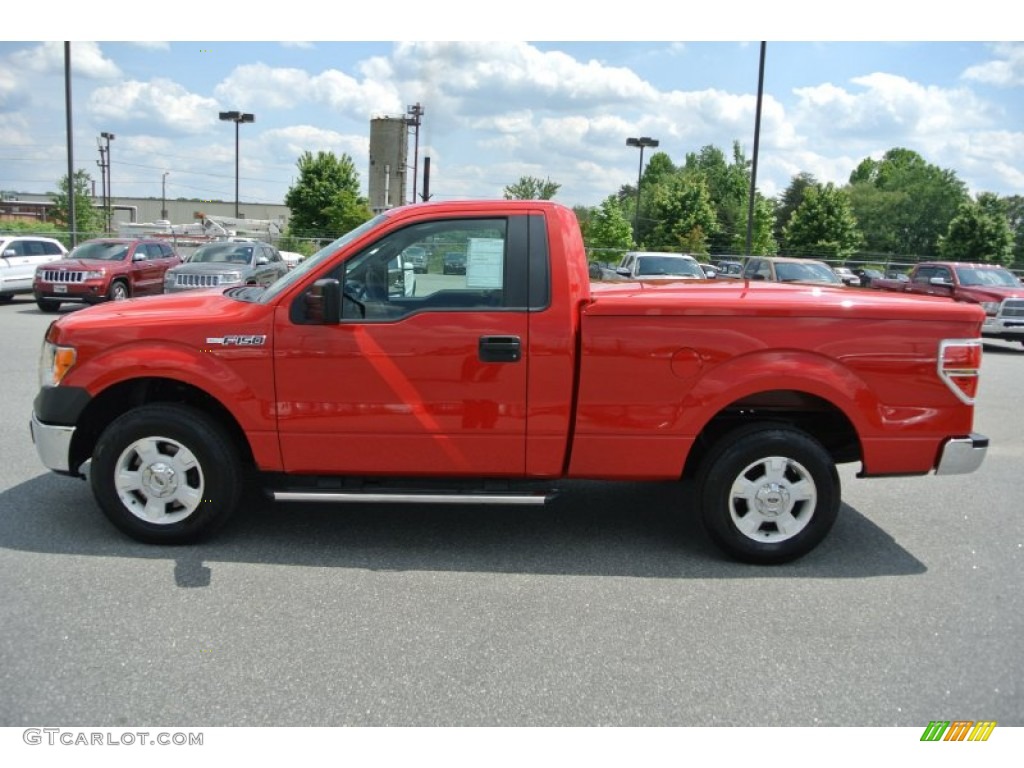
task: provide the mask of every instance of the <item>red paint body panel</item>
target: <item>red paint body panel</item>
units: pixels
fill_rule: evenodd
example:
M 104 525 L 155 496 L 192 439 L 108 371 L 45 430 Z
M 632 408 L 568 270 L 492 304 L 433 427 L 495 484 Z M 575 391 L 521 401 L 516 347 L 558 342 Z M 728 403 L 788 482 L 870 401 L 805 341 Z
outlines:
M 63 382 L 96 395 L 116 384 L 144 376 L 177 380 L 205 392 L 228 410 L 249 440 L 259 469 L 302 474 L 553 478 L 562 476 L 631 479 L 678 478 L 696 437 L 718 413 L 757 394 L 782 390 L 814 395 L 845 414 L 860 439 L 865 474 L 923 473 L 932 469 L 943 440 L 970 433 L 973 413 L 936 375 L 940 339 L 977 339 L 984 314 L 978 307 L 877 292 L 747 282 L 590 285 L 582 240 L 572 210 L 542 201 L 425 203 L 393 210 L 377 228 L 357 236 L 305 274 L 296 269 L 267 303 L 237 300 L 215 291 L 177 294 L 92 308 L 60 317 L 49 334 L 52 342 L 75 345 L 79 359 Z M 343 321 L 335 326 L 294 322 L 292 308 L 317 280 L 383 236 L 412 224 L 448 218 L 544 217 L 550 302 L 528 309 L 415 312 L 393 322 Z M 523 359 L 510 363 L 481 362 L 477 341 L 490 335 L 521 338 Z M 252 346 L 211 345 L 206 340 L 228 336 L 266 337 Z

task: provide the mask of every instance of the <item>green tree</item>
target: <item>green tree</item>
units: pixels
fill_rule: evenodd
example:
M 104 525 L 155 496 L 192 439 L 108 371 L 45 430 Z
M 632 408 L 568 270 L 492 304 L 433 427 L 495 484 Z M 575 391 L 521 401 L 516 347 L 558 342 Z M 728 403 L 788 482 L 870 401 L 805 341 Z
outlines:
M 804 200 L 793 213 L 784 231 L 787 252 L 796 255 L 840 259 L 848 258 L 861 244 L 861 236 L 846 192 L 829 183 L 825 185 L 818 184 L 805 190 Z
M 504 198 L 510 200 L 551 200 L 560 188 L 560 184 L 553 182 L 549 178 L 545 180 L 530 176 L 522 176 L 517 182 L 504 188 Z
M 865 248 L 872 252 L 933 257 L 938 254 L 939 237 L 947 232 L 950 222 L 959 210 L 959 205 L 969 199 L 965 184 L 957 178 L 955 172 L 929 164 L 916 152 L 903 148 L 892 148 L 880 160 L 864 159 L 850 175 L 850 201 L 863 235 Z
M 727 160 L 724 151 L 712 145 L 706 145 L 698 153 L 688 153 L 683 169 L 684 173 L 698 173 L 703 175 L 716 216 L 716 227 L 708 236 L 708 247 L 714 254 L 734 250 L 738 236 L 745 249 L 745 237 L 747 222 L 750 179 L 750 164 L 746 159 L 738 141 L 734 141 L 731 162 Z
M 610 195 L 596 209 L 592 210 L 588 218 L 585 240 L 588 249 L 600 249 L 600 259 L 611 262 L 621 257 L 632 245 L 632 227 L 615 195 Z
M 778 242 L 775 237 L 774 230 L 776 219 L 775 205 L 773 200 L 763 197 L 760 193 L 756 193 L 755 198 L 751 244 L 751 255 L 773 255 L 779 252 Z M 735 235 L 733 245 L 733 253 L 744 253 L 746 249 L 746 231 Z
M 973 201 L 964 202 L 950 223 L 947 234 L 940 239 L 939 251 L 943 258 L 961 261 L 997 263 L 1007 265 L 1013 262 L 1013 237 L 1007 213 L 1007 205 L 993 193 L 982 193 Z
M 1014 195 L 1002 198 L 1006 207 L 1009 226 L 1013 235 L 1013 263 L 1024 266 L 1024 196 Z
M 649 247 L 670 250 L 681 250 L 694 254 L 708 254 L 708 238 L 718 233 L 718 225 L 714 208 L 703 174 L 681 172 L 672 176 L 670 180 L 657 186 L 652 197 L 652 210 L 656 223 L 650 237 Z
M 79 169 L 74 173 L 74 186 L 75 227 L 78 240 L 94 237 L 105 230 L 105 217 L 102 210 L 94 207 L 90 191 L 92 182 L 91 177 L 86 171 Z M 58 183 L 59 191 L 52 196 L 53 204 L 50 209 L 50 214 L 56 224 L 70 231 L 69 188 L 68 177 L 65 173 Z
M 342 154 L 340 158 L 332 152 L 319 151 L 315 156 L 307 150 L 296 160 L 300 178 L 288 189 L 284 201 L 291 211 L 290 234 L 297 236 L 337 235 L 348 231 L 372 217 L 366 198 L 359 197 L 359 176 L 352 159 L 348 154 Z
M 802 202 L 807 189 L 819 183 L 812 173 L 802 172 L 792 177 L 789 185 L 779 198 L 775 210 L 776 221 L 774 227 L 776 241 L 783 242 L 783 231 L 793 213 Z

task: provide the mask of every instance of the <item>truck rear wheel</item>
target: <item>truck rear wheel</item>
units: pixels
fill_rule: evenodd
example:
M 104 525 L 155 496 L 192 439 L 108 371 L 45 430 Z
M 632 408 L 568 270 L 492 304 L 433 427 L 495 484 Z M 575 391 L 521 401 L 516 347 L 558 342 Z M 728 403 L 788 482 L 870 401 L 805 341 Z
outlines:
M 825 537 L 835 522 L 841 501 L 840 481 L 832 458 L 820 443 L 805 432 L 783 425 L 762 423 L 746 426 L 729 433 L 712 448 L 701 465 L 697 480 L 698 495 L 703 523 L 711 539 L 731 556 L 742 561 L 763 564 L 782 563 L 801 557 L 816 547 Z
M 110 424 L 100 437 L 93 455 L 90 478 L 93 493 L 103 512 L 123 532 L 140 541 L 159 544 L 179 544 L 197 541 L 215 532 L 230 516 L 238 504 L 242 482 L 242 473 L 237 451 L 220 425 L 204 413 L 191 407 L 167 404 L 154 404 L 139 407 L 124 414 Z

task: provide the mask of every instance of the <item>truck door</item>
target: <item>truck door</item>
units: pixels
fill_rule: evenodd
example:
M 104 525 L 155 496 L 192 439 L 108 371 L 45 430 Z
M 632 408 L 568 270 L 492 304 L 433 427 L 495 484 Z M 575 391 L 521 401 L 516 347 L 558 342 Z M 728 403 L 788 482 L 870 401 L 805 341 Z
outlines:
M 339 474 L 516 476 L 525 470 L 528 323 L 528 216 L 509 216 L 422 221 L 389 233 L 319 277 L 339 279 L 345 291 L 341 323 L 325 325 L 307 315 L 307 294 L 280 308 L 275 323 L 275 371 L 280 442 L 286 471 Z M 427 255 L 428 271 L 418 274 L 402 268 L 401 254 L 412 246 L 422 247 Z M 466 274 L 444 274 L 439 264 L 444 254 L 458 251 L 466 256 Z

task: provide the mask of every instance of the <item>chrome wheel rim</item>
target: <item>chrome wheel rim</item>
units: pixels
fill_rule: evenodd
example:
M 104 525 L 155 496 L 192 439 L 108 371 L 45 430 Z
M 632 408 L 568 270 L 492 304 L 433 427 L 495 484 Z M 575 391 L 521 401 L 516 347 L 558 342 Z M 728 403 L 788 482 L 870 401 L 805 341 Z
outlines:
M 112 292 L 112 297 L 114 301 L 122 301 L 127 299 L 127 291 L 124 285 L 120 283 L 114 285 Z
M 192 514 L 202 502 L 205 483 L 202 469 L 196 456 L 180 442 L 169 438 L 154 436 L 135 441 L 122 452 L 116 464 L 114 482 L 119 499 L 128 511 L 143 522 L 159 525 L 169 525 L 179 522 Z
M 746 537 L 759 543 L 774 543 L 789 540 L 804 530 L 812 518 L 817 502 L 817 490 L 812 476 L 804 466 L 789 457 L 772 456 L 762 458 L 748 465 L 737 477 L 731 487 L 728 501 L 731 519 L 737 530 Z

